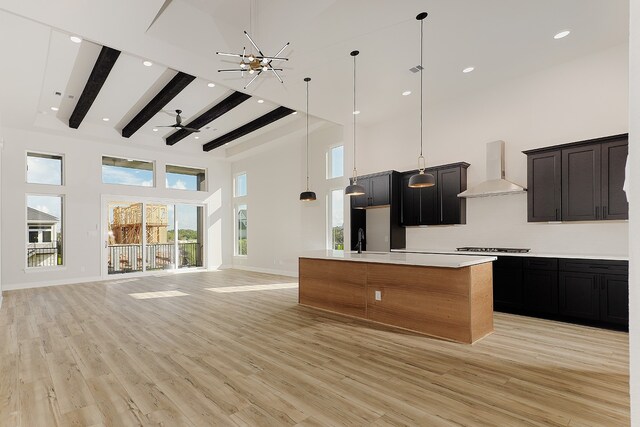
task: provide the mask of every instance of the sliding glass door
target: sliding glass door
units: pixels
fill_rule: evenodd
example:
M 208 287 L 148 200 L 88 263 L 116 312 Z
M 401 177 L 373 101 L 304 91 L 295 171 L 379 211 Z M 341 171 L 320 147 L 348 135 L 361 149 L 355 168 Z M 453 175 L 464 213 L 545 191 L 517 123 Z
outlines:
M 204 210 L 202 206 L 183 204 L 175 204 L 144 202 L 114 202 L 107 202 L 108 222 L 108 240 L 105 245 L 107 252 L 107 274 L 114 274 L 146 271 L 169 270 L 177 268 L 199 267 L 203 266 L 204 230 L 203 226 Z

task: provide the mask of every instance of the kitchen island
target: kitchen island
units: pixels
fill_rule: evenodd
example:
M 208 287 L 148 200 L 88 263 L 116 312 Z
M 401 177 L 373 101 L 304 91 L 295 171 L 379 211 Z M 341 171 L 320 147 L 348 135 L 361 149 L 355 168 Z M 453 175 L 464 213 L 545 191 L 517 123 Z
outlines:
M 481 256 L 403 253 L 353 253 L 341 251 L 319 251 L 306 253 L 299 258 L 299 304 L 405 329 L 436 337 L 464 343 L 472 343 L 493 332 L 492 262 L 497 258 L 493 256 Z

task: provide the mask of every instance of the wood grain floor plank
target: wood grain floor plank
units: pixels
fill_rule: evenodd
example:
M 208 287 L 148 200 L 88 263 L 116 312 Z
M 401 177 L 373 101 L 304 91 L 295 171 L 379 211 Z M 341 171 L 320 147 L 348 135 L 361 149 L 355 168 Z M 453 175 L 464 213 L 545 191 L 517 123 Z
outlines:
M 268 285 L 296 282 L 292 278 L 242 271 L 226 270 L 140 277 L 119 277 L 109 281 L 6 292 L 0 312 L 0 426 L 120 426 L 124 425 L 205 426 L 215 425 L 334 426 L 352 425 L 393 426 L 629 426 L 628 334 L 500 313 L 494 315 L 495 333 L 473 345 L 461 345 L 344 317 L 297 305 L 297 288 L 268 290 Z M 176 290 L 188 295 L 138 300 L 130 294 Z M 217 289 L 267 284 L 267 289 L 244 292 L 213 292 Z

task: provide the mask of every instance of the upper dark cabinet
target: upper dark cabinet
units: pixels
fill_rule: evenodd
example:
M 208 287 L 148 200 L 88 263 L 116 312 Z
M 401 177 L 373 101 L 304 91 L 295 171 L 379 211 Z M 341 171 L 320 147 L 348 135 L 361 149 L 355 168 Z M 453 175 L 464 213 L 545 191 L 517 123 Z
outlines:
M 607 142 L 602 144 L 602 197 L 603 219 L 628 219 L 628 202 L 623 187 L 625 179 L 625 168 L 628 152 L 628 139 L 624 138 L 616 141 Z
M 409 177 L 419 171 L 415 170 L 403 173 L 402 186 L 402 226 L 461 224 L 466 223 L 466 200 L 456 196 L 467 188 L 467 173 L 468 163 L 457 163 L 425 169 L 425 172 L 433 175 L 435 180 L 435 186 L 418 189 L 408 187 Z
M 352 208 L 363 208 L 390 205 L 391 172 L 384 172 L 384 173 L 364 176 L 358 178 L 358 184 L 364 187 L 365 191 L 364 195 L 355 196 L 351 197 Z M 353 182 L 352 178 L 349 182 Z
M 527 193 L 528 201 L 528 222 L 539 222 L 556 221 L 560 220 L 561 198 L 561 156 L 560 149 L 556 151 L 546 152 L 534 154 L 528 156 L 528 189 Z
M 525 151 L 528 157 L 528 222 L 553 221 L 582 221 L 628 219 L 628 204 L 623 190 L 624 178 L 624 169 L 628 151 L 628 134 L 608 137 L 534 150 Z

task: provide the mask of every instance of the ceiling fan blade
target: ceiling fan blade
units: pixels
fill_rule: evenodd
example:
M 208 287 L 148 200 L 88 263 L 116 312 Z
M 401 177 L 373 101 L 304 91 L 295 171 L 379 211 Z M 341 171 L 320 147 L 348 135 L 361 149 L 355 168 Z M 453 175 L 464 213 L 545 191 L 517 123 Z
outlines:
M 201 130 L 200 129 L 185 127 L 181 127 L 181 129 L 186 131 L 194 133 L 201 132 Z
M 158 128 L 175 128 L 180 127 L 180 126 L 173 124 L 175 125 L 163 126 L 155 126 Z
M 251 83 L 256 80 L 256 78 L 260 75 L 262 71 L 259 71 L 251 80 L 244 88 L 245 89 L 247 89 Z
M 216 52 L 217 55 L 225 56 L 238 57 L 243 57 L 243 55 L 231 53 L 220 52 Z
M 245 70 L 240 68 L 238 69 L 221 69 L 217 71 L 219 72 L 244 72 Z
M 244 31 L 244 33 L 249 40 L 253 46 L 258 52 L 263 58 L 264 56 L 263 52 L 258 48 L 258 47 L 246 31 Z

